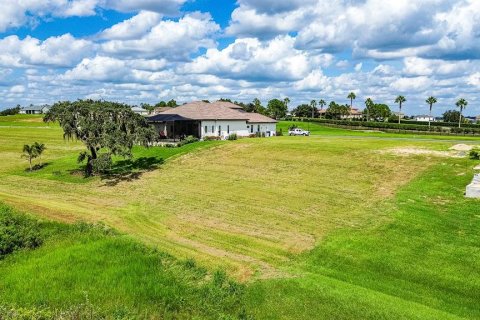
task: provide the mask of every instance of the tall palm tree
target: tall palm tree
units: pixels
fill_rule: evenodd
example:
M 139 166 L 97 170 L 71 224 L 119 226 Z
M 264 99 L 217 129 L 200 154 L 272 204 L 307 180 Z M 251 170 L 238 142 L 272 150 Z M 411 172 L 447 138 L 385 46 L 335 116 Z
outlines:
M 367 112 L 367 121 L 369 121 L 369 107 L 373 105 L 374 103 L 372 99 L 371 98 L 367 98 L 365 101 L 366 108 Z
M 326 104 L 326 103 L 323 99 L 320 99 L 319 103 L 318 101 L 318 105 L 320 105 L 320 110 L 323 110 L 323 108 Z
M 285 98 L 284 99 L 284 103 L 288 110 L 288 104 L 290 103 L 290 99 L 287 97 Z
M 429 129 L 431 125 L 432 110 L 433 104 L 437 103 L 437 99 L 435 97 L 431 96 L 432 97 L 427 98 L 426 103 L 429 104 Z
M 317 104 L 316 100 L 312 100 L 310 103 L 311 108 L 312 112 L 312 118 L 314 118 L 314 115 Z
M 401 122 L 401 117 L 402 103 L 406 102 L 406 98 L 404 96 L 400 95 L 395 99 L 395 103 L 398 103 L 399 105 L 398 123 L 399 125 Z
M 468 104 L 468 103 L 465 99 L 461 98 L 456 102 L 456 106 L 460 108 L 459 126 L 460 129 L 461 127 L 462 113 L 464 109 L 465 109 Z
M 25 144 L 23 147 L 23 153 L 22 157 L 26 158 L 29 162 L 30 167 L 30 171 L 34 170 L 33 169 L 32 164 L 32 160 L 38 156 L 37 151 L 35 147 L 35 145 L 29 145 Z
M 350 92 L 348 96 L 346 97 L 351 100 L 351 102 L 350 107 L 353 108 L 353 100 L 357 99 L 356 98 L 356 96 L 354 92 Z

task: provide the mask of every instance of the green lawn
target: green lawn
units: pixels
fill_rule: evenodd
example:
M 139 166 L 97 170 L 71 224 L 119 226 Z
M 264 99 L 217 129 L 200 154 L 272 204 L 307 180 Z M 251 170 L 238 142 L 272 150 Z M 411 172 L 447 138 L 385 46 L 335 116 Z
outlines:
M 113 237 L 115 242 L 130 238 L 170 255 L 174 264 L 192 258 L 210 274 L 220 268 L 247 286 L 240 300 L 247 313 L 259 319 L 412 319 L 479 318 L 480 266 L 478 201 L 465 199 L 462 192 L 473 175 L 474 160 L 443 157 L 426 154 L 401 156 L 387 150 L 398 148 L 446 150 L 457 142 L 441 137 L 418 139 L 414 136 L 350 131 L 311 124 L 312 137 L 283 137 L 194 144 L 177 149 L 157 148 L 136 148 L 134 160 L 154 158 L 140 165 L 128 164 L 135 174 L 124 179 L 97 177 L 86 180 L 70 172 L 78 169 L 75 159 L 82 146 L 77 143 L 63 141 L 60 128 L 0 127 L 0 155 L 5 162 L 0 171 L 0 201 L 41 218 L 67 222 L 79 221 L 102 222 L 125 235 Z M 80 288 L 92 277 L 106 267 L 100 257 L 92 273 L 69 266 L 71 279 L 64 281 L 64 271 L 51 275 L 46 281 L 55 283 L 58 299 L 50 296 L 24 272 L 33 265 L 43 270 L 50 268 L 48 262 L 56 259 L 34 260 L 56 250 L 63 251 L 71 244 L 71 236 L 66 236 L 68 240 L 51 241 L 39 249 L 11 255 L 0 267 L 11 272 L 18 269 L 20 273 L 0 280 L 0 297 L 12 295 L 9 304 L 66 307 L 70 304 L 61 292 L 75 287 L 75 303 L 81 302 Z M 150 306 L 169 297 L 170 293 L 152 285 L 143 284 L 136 291 L 123 282 L 117 286 L 123 297 L 112 304 L 98 297 L 94 303 L 110 313 L 119 302 L 133 311 L 139 305 L 155 315 Z M 18 156 L 23 144 L 40 139 L 48 148 L 43 160 L 50 165 L 33 173 L 24 172 L 28 164 Z M 107 237 L 97 246 L 81 240 L 75 250 L 84 245 L 88 256 L 105 256 L 104 242 L 114 241 Z M 142 258 L 134 255 L 135 251 L 119 245 L 123 264 L 129 265 Z M 208 314 L 190 300 L 197 296 L 185 296 L 194 315 L 218 317 L 220 311 Z M 227 304 L 223 312 L 235 316 L 240 312 Z M 33 291 L 24 300 L 13 292 L 23 292 L 29 288 Z M 108 288 L 115 276 L 104 278 L 103 285 Z M 114 265 L 107 274 L 115 274 L 118 267 Z M 131 279 L 141 278 L 140 273 L 132 273 Z M 288 123 L 280 122 L 279 128 L 288 128 Z M 148 293 L 158 290 L 158 295 Z

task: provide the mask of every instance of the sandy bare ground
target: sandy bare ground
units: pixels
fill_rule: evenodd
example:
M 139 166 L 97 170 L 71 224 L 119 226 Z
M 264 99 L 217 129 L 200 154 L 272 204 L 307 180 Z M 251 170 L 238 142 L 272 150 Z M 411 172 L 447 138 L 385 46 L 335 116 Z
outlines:
M 464 145 L 460 145 L 456 145 L 451 148 L 447 151 L 443 151 L 433 150 L 425 148 L 413 147 L 399 147 L 382 150 L 381 149 L 380 153 L 387 154 L 391 154 L 399 156 L 405 156 L 422 155 L 439 157 L 458 158 L 464 158 L 467 154 L 466 152 L 474 148 L 472 146 Z

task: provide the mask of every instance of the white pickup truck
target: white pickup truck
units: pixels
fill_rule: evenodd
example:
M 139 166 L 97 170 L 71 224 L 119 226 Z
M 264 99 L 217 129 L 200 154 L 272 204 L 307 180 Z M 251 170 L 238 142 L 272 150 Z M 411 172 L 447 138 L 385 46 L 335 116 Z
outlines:
M 307 131 L 300 128 L 296 128 L 289 130 L 289 132 L 288 132 L 290 136 L 297 136 L 299 135 L 308 136 L 310 135 L 310 131 Z

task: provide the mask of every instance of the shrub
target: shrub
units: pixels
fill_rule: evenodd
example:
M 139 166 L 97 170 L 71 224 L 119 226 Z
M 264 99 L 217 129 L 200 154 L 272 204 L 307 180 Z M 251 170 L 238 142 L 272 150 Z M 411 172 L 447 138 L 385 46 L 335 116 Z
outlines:
M 222 138 L 218 136 L 206 136 L 202 139 L 205 141 L 214 141 L 219 140 Z
M 33 249 L 41 245 L 43 241 L 40 231 L 38 223 L 34 220 L 22 215 L 13 212 L 13 210 L 7 207 L 0 206 L 0 259 L 4 256 L 18 250 L 26 248 L 27 249 Z
M 276 131 L 276 136 L 283 136 L 283 130 L 281 129 L 278 131 Z
M 177 146 L 180 147 L 187 144 L 194 143 L 199 141 L 199 139 L 191 135 L 189 136 L 188 136 L 183 140 L 178 143 Z
M 238 138 L 236 133 L 233 133 L 229 135 L 227 139 L 228 140 L 237 140 Z
M 480 160 L 480 152 L 476 150 L 471 150 L 469 156 L 470 154 L 470 159 L 475 160 Z

